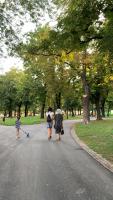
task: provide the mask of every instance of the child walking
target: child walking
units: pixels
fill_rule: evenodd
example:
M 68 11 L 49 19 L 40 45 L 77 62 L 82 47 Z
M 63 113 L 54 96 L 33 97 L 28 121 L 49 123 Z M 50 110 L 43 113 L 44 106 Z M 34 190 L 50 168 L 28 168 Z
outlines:
M 20 120 L 20 116 L 17 116 L 16 123 L 15 121 L 16 134 L 16 138 L 19 139 L 20 137 L 20 127 L 21 123 Z
M 53 124 L 54 112 L 53 114 L 52 109 L 50 106 L 48 109 L 48 112 L 46 112 L 47 122 L 48 135 L 48 139 L 49 141 L 52 137 L 52 128 Z

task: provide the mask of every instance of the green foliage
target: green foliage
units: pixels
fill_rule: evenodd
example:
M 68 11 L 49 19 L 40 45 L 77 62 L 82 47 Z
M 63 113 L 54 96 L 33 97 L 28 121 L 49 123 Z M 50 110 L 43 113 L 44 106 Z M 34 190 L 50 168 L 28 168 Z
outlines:
M 98 96 L 99 95 L 102 97 L 100 98 L 104 98 L 106 99 L 111 86 L 111 79 L 110 81 L 111 72 L 110 65 L 108 68 L 108 63 L 109 61 L 107 57 L 108 56 L 103 54 L 97 53 L 95 53 L 92 57 L 92 64 L 89 76 L 88 80 L 89 79 L 91 95 L 91 100 L 93 103 Z M 92 68 L 93 66 L 93 70 Z M 93 79 L 93 83 L 92 81 Z
M 19 87 L 14 83 L 16 90 L 15 104 L 17 105 L 23 103 L 28 105 L 26 106 L 35 108 L 36 105 L 46 102 L 47 105 L 55 105 L 56 97 L 61 96 L 63 104 L 67 105 L 70 107 L 78 105 L 81 106 L 81 98 L 82 94 L 81 83 L 81 79 L 85 76 L 84 80 L 86 85 L 83 84 L 83 90 L 86 86 L 90 87 L 91 96 L 90 100 L 94 101 L 99 94 L 102 98 L 106 99 L 109 91 L 111 82 L 110 78 L 112 74 L 112 64 L 111 59 L 113 54 L 112 43 L 113 38 L 112 37 L 113 17 L 112 10 L 113 2 L 106 0 L 102 1 L 94 0 L 70 0 L 66 2 L 66 6 L 64 0 L 54 0 L 53 3 L 56 3 L 61 10 L 61 15 L 57 18 L 58 24 L 56 28 L 51 28 L 47 25 L 37 29 L 34 33 L 30 33 L 26 44 L 21 43 L 14 49 L 24 61 L 26 72 L 24 79 L 20 82 L 23 84 Z M 47 8 L 48 3 L 37 1 L 36 0 L 28 1 L 22 0 L 17 2 L 16 9 L 13 16 L 18 12 L 17 16 L 25 15 L 25 9 L 33 20 L 38 15 L 40 9 Z M 1 5 L 1 9 L 2 25 L 9 24 L 5 21 L 15 7 L 14 1 L 5 1 L 5 3 Z M 11 29 L 6 26 L 5 35 L 9 38 Z M 94 51 L 91 55 L 87 53 L 88 47 Z M 7 12 L 5 18 L 3 17 L 5 8 Z M 80 97 L 76 102 L 76 98 L 78 94 Z M 97 46 L 100 51 L 96 53 Z M 104 51 L 106 54 L 99 54 Z M 103 21 L 100 16 L 104 16 Z M 22 76 L 17 82 L 21 81 Z M 78 92 L 76 89 L 78 85 Z
M 5 112 L 8 111 L 8 112 L 11 111 L 17 110 L 18 112 L 20 108 L 21 109 L 22 104 L 23 105 L 27 106 L 28 110 L 32 105 L 35 109 L 37 102 L 37 94 L 36 85 L 33 78 L 30 74 L 25 74 L 24 72 L 16 70 L 17 69 L 11 69 L 10 71 L 6 73 L 6 75 L 1 76 L 0 83 L 0 104 L 1 110 Z
M 15 103 L 14 98 L 15 100 L 17 90 L 16 89 L 16 80 L 12 79 L 10 76 L 10 74 L 5 75 L 7 76 L 1 76 L 1 82 L 0 80 L 1 84 L 0 85 L 1 89 L 0 94 L 0 99 L 1 107 L 5 112 L 6 110 L 11 111 L 13 108 L 14 110 Z
M 113 109 L 113 94 L 112 87 L 111 89 L 106 100 L 107 105 L 109 110 Z
M 59 19 L 58 23 L 58 27 L 60 31 L 62 34 L 62 40 L 64 37 L 64 43 L 62 42 L 64 47 L 68 46 L 68 48 L 73 49 L 79 49 L 84 47 L 84 44 L 86 44 L 94 37 L 98 35 L 97 31 L 95 28 L 95 27 L 94 23 L 98 20 L 100 12 L 101 12 L 102 6 L 100 2 L 95 0 L 96 1 L 92 0 L 90 1 L 88 0 L 72 0 L 68 2 L 68 8 L 66 8 L 66 12 L 64 9 L 64 12 Z
M 102 27 L 100 31 L 103 36 L 103 39 L 99 41 L 98 46 L 100 50 L 100 51 L 104 52 L 109 53 L 111 59 L 113 60 L 113 45 L 112 47 L 113 39 L 113 12 L 109 10 L 110 11 L 106 11 L 106 19 L 103 26 Z

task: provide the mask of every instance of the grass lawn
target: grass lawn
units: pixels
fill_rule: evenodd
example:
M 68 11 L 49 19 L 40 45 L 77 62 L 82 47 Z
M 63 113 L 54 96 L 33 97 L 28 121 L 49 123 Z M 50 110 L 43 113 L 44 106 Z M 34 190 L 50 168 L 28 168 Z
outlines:
M 100 154 L 105 158 L 113 163 L 113 120 L 104 120 L 100 121 L 93 121 L 91 122 L 87 125 L 85 125 L 81 123 L 76 124 L 75 131 L 76 129 L 76 133 L 81 140 L 85 142 L 88 146 L 96 152 Z
M 22 125 L 27 125 L 38 124 L 45 121 L 45 119 L 40 119 L 40 117 L 38 116 L 30 116 L 26 117 L 21 117 L 21 119 L 20 120 Z M 15 125 L 16 118 L 6 118 L 4 123 L 2 119 L 0 119 L 0 124 L 2 125 L 11 126 Z
M 30 116 L 26 117 L 21 117 L 21 124 L 23 125 L 27 125 L 38 124 L 42 122 L 46 122 L 46 119 L 40 119 L 40 117 L 38 116 Z M 11 126 L 15 125 L 16 118 L 6 118 L 4 123 L 1 117 L 0 119 L 0 125 Z M 70 120 L 74 119 L 78 119 L 82 118 L 82 116 L 78 116 L 72 117 L 70 115 L 68 119 Z M 64 121 L 66 118 L 66 114 L 64 117 Z
M 82 119 L 84 117 L 81 115 L 77 115 L 73 116 L 69 115 L 68 117 L 68 121 L 69 120 Z M 67 120 L 67 116 L 65 114 L 63 117 L 64 120 Z

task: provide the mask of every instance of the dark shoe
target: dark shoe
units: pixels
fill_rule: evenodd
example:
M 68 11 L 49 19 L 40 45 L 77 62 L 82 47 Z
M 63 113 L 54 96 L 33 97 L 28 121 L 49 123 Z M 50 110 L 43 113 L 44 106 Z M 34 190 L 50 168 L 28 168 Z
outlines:
M 29 138 L 30 136 L 28 132 L 26 136 L 27 137 Z

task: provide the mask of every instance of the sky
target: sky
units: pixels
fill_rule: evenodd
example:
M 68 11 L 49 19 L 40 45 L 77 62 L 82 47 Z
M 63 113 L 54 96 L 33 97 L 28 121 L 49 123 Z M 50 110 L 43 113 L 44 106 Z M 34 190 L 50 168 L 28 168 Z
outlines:
M 21 59 L 14 57 L 8 57 L 6 58 L 1 58 L 0 61 L 0 74 L 3 74 L 8 71 L 13 67 L 17 68 L 18 69 L 23 69 L 23 63 Z
M 0 74 L 3 74 L 11 69 L 12 67 L 16 67 L 18 69 L 23 69 L 23 61 L 19 58 L 13 57 L 6 55 L 8 56 L 2 57 L 0 57 Z M 30 23 L 32 22 L 28 23 L 28 21 L 22 28 L 22 30 L 21 30 L 23 34 L 28 33 L 26 32 L 34 31 L 35 27 L 34 24 Z

